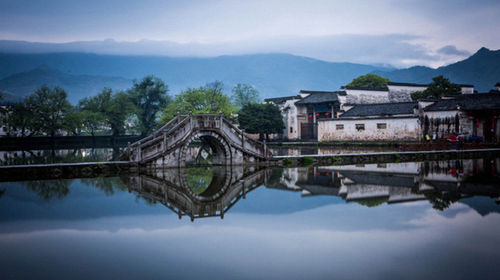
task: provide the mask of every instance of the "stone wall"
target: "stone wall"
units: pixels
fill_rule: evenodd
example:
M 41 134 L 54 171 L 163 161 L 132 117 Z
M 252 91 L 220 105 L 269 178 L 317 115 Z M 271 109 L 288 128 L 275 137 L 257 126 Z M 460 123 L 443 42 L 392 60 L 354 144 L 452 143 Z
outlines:
M 346 103 L 351 104 L 364 104 L 381 103 L 385 103 L 390 102 L 389 98 L 388 91 L 367 90 L 353 89 L 345 89 L 347 95 L 345 101 Z
M 409 118 L 388 118 L 366 119 L 337 119 L 318 121 L 318 141 L 375 141 L 379 140 L 388 141 L 418 141 L 420 137 L 420 126 L 417 117 L 413 117 Z M 364 125 L 364 129 L 360 129 L 359 125 Z

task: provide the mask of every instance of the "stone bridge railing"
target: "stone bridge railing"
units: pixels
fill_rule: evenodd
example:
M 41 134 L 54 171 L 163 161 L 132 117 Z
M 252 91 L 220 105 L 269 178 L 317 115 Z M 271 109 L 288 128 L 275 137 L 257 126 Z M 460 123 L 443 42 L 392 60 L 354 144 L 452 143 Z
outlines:
M 153 161 L 160 157 L 178 150 L 187 142 L 194 132 L 199 131 L 214 131 L 227 141 L 227 143 L 235 149 L 256 158 L 262 159 L 266 159 L 272 155 L 265 144 L 247 137 L 243 131 L 219 114 L 196 114 L 192 115 L 179 115 L 157 130 L 150 135 L 128 146 L 127 151 L 130 161 L 142 163 Z

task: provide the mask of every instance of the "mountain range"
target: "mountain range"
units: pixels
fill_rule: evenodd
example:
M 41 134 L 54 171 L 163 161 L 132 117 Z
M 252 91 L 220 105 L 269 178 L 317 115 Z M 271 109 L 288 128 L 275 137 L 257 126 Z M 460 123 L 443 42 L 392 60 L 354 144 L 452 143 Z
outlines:
M 61 86 L 67 91 L 71 102 L 75 103 L 83 97 L 97 94 L 104 86 L 119 90 L 130 88 L 133 80 L 152 74 L 161 78 L 168 84 L 171 94 L 176 94 L 189 87 L 197 87 L 216 80 L 222 81 L 225 85 L 225 92 L 229 94 L 232 87 L 237 83 L 253 84 L 261 94 L 262 98 L 283 96 L 297 94 L 300 89 L 317 90 L 337 90 L 357 76 L 369 73 L 375 73 L 386 77 L 395 82 L 428 83 L 437 75 L 443 75 L 457 83 L 474 84 L 478 91 L 489 91 L 500 79 L 500 50 L 494 51 L 483 48 L 470 57 L 462 61 L 435 69 L 421 66 L 412 67 L 407 69 L 397 69 L 389 67 L 340 62 L 328 62 L 294 55 L 278 53 L 211 57 L 179 57 L 132 55 L 113 55 L 86 53 L 0 53 L 0 91 L 14 96 L 23 97 L 30 94 L 40 85 Z

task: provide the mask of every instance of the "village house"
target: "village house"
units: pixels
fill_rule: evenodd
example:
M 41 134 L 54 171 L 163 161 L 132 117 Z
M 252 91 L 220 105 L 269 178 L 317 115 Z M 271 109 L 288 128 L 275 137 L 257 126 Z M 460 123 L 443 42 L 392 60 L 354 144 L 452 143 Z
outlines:
M 311 139 L 316 140 L 318 135 L 317 126 L 319 120 L 336 118 L 340 112 L 340 104 L 345 103 L 345 99 L 346 93 L 342 91 L 320 91 L 300 90 L 299 95 L 293 96 L 265 99 L 266 102 L 270 102 L 278 105 L 282 113 L 285 128 L 282 135 L 280 135 L 282 139 L 288 139 L 293 140 L 298 139 L 307 140 Z
M 495 142 L 500 140 L 500 124 L 497 120 L 500 116 L 500 83 L 495 84 L 496 88 L 489 93 L 475 93 L 473 85 L 460 85 L 462 94 L 457 96 L 446 96 L 441 99 L 423 99 L 416 102 L 411 101 L 411 93 L 425 90 L 429 85 L 406 83 L 391 83 L 385 88 L 373 89 L 342 87 L 343 91 L 317 91 L 301 90 L 298 95 L 285 97 L 265 99 L 266 102 L 271 102 L 278 105 L 282 111 L 285 128 L 279 138 L 290 140 L 345 141 L 421 141 L 427 133 L 436 138 L 443 138 L 454 132 L 464 134 L 469 141 L 480 141 Z
M 420 129 L 417 102 L 400 102 L 398 103 L 381 103 L 371 104 L 343 105 L 348 110 L 337 118 L 329 120 L 320 120 L 318 127 L 318 141 L 375 141 L 380 140 L 403 141 L 408 141 L 417 140 L 420 135 Z

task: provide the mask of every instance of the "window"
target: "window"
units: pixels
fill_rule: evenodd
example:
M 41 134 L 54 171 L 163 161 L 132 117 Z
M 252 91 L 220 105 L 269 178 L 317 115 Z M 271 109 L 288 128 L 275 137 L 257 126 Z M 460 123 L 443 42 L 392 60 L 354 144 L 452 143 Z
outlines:
M 290 127 L 290 133 L 293 133 L 293 127 Z
M 337 124 L 336 126 L 336 130 L 343 130 L 344 129 L 344 125 L 342 124 Z
M 360 131 L 365 130 L 365 125 L 363 124 L 355 124 L 355 126 L 356 130 Z
M 385 123 L 377 123 L 377 129 L 386 129 L 387 128 L 387 124 Z

